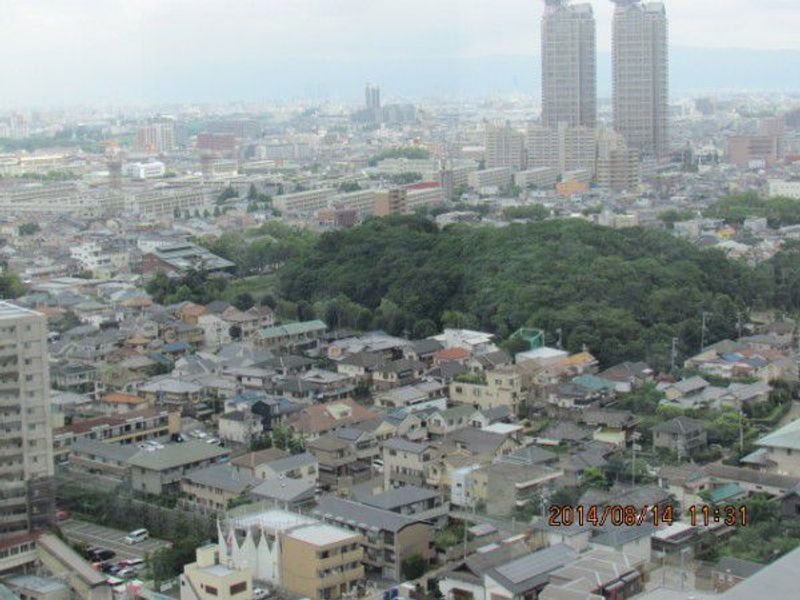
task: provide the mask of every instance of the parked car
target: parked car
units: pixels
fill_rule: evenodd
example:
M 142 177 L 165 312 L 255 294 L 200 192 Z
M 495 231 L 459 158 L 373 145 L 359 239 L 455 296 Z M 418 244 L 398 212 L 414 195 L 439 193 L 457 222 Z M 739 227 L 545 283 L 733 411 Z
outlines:
M 57 520 L 61 521 L 66 520 L 70 518 L 70 514 L 69 512 L 64 510 L 59 510 L 61 511 L 57 511 L 55 515 Z
M 145 564 L 144 560 L 140 558 L 134 558 L 130 559 L 123 559 L 116 564 L 121 568 L 126 568 L 130 567 L 139 568 Z
M 206 439 L 206 443 L 214 445 L 220 445 L 221 443 L 219 439 L 215 438 L 211 438 L 207 440 Z
M 253 588 L 253 600 L 264 600 L 270 597 L 270 592 L 262 588 Z
M 94 548 L 96 549 L 90 549 L 87 553 L 89 559 L 95 562 L 105 562 L 112 559 L 116 556 L 116 552 L 108 549 Z
M 131 532 L 124 538 L 124 543 L 131 545 L 141 542 L 149 538 L 149 534 L 148 530 L 143 528 L 144 529 L 138 529 Z

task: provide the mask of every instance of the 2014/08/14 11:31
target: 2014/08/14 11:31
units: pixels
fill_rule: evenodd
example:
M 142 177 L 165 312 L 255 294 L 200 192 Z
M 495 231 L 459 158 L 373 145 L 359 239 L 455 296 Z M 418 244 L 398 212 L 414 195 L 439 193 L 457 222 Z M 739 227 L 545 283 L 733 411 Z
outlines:
M 747 526 L 749 522 L 748 510 L 746 505 L 734 505 L 714 506 L 706 504 L 700 505 L 692 505 L 688 507 L 687 511 L 691 525 L 694 526 L 701 525 L 706 526 L 723 523 L 727 526 Z

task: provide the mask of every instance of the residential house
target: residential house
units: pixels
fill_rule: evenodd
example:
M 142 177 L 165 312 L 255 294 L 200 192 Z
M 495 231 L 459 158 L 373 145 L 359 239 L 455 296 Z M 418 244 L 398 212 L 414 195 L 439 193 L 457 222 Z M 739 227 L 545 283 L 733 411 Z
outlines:
M 383 445 L 384 480 L 384 488 L 388 489 L 405 485 L 414 485 L 425 488 L 430 476 L 429 471 L 441 456 L 441 449 L 435 444 L 423 441 L 415 442 L 403 438 L 397 437 L 385 441 Z
M 498 461 L 498 462 L 483 466 L 471 473 L 470 481 L 471 493 L 476 502 L 484 506 L 489 516 L 510 516 L 517 509 L 522 509 L 531 502 L 543 497 L 564 473 L 560 470 L 540 465 L 524 465 Z
M 321 339 L 327 330 L 327 326 L 322 320 L 309 321 L 264 327 L 254 339 L 257 346 L 271 349 L 298 350 L 298 351 L 316 349 Z
M 307 406 L 287 419 L 287 424 L 297 433 L 307 439 L 312 439 L 341 427 L 350 426 L 360 422 L 375 418 L 377 415 L 371 410 L 350 399 L 344 399 L 322 404 Z
M 362 504 L 404 515 L 411 516 L 420 520 L 432 522 L 439 526 L 446 525 L 448 518 L 448 505 L 444 503 L 442 495 L 436 491 L 412 485 L 407 485 L 397 488 L 393 488 L 375 495 L 361 497 L 357 498 Z
M 207 467 L 221 461 L 229 455 L 230 451 L 215 445 L 200 441 L 188 441 L 183 443 L 167 444 L 164 448 L 137 453 L 129 461 L 131 468 L 131 489 L 135 492 L 147 495 L 157 495 L 176 494 L 180 489 L 181 479 L 191 471 Z
M 385 408 L 408 408 L 429 406 L 431 401 L 443 399 L 447 399 L 447 386 L 439 382 L 433 381 L 421 381 L 419 383 L 398 387 L 376 394 L 374 400 L 375 406 Z
M 702 421 L 683 416 L 680 416 L 653 427 L 653 445 L 656 449 L 660 448 L 675 452 L 679 458 L 689 457 L 707 448 L 707 428 Z
M 227 443 L 243 445 L 248 445 L 263 433 L 263 425 L 258 416 L 250 412 L 238 411 L 232 411 L 220 415 L 217 425 L 218 425 L 219 438 Z
M 481 409 L 487 409 L 499 406 L 508 406 L 515 414 L 519 414 L 524 398 L 522 384 L 522 377 L 518 369 L 505 367 L 479 375 L 465 376 L 458 378 L 450 384 L 450 397 L 452 401 L 471 405 Z
M 319 465 L 319 484 L 326 489 L 338 489 L 340 482 L 344 485 L 360 477 L 369 475 L 371 464 L 359 460 L 354 447 L 348 442 L 336 436 L 332 433 L 328 433 L 309 441 L 306 446 L 308 451 L 315 456 Z
M 754 443 L 759 449 L 741 461 L 746 464 L 758 461 L 761 470 L 771 473 L 796 477 L 800 477 L 800 418 L 785 424 L 774 431 L 762 437 Z
M 402 567 L 404 561 L 412 556 L 419 555 L 427 565 L 435 559 L 434 530 L 432 525 L 412 517 L 368 506 L 352 501 L 328 495 L 320 498 L 314 514 L 329 523 L 341 526 L 361 535 L 361 543 L 364 549 L 363 562 L 367 570 L 377 573 L 384 578 L 399 581 L 404 578 Z
M 262 482 L 246 473 L 241 473 L 228 463 L 223 464 L 213 464 L 205 468 L 191 470 L 184 475 L 180 482 L 181 502 L 190 508 L 204 512 L 214 513 L 225 510 L 229 505 L 233 501 L 246 496 L 254 488 Z
M 111 415 L 76 421 L 67 426 L 53 430 L 54 460 L 58 463 L 66 460 L 71 449 L 79 439 L 87 439 L 113 443 L 130 444 L 165 437 L 169 437 L 180 432 L 180 413 L 165 409 L 151 408 L 119 415 Z
M 375 367 L 372 374 L 373 387 L 377 390 L 382 391 L 402 386 L 406 386 L 417 382 L 421 379 L 425 370 L 425 365 L 417 361 L 406 359 L 399 359 L 397 360 L 387 361 Z

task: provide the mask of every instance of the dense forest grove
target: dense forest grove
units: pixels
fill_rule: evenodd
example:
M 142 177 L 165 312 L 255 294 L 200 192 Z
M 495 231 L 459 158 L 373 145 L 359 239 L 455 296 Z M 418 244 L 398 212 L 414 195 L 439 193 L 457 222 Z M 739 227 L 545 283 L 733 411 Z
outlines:
M 716 250 L 701 250 L 662 231 L 637 228 L 615 230 L 572 219 L 494 227 L 451 226 L 440 231 L 429 221 L 412 216 L 370 220 L 356 228 L 325 234 L 290 258 L 280 270 L 279 295 L 324 317 L 330 326 L 383 329 L 389 333 L 417 338 L 435 334 L 442 326 L 488 329 L 504 340 L 522 326 L 543 328 L 551 345 L 560 328 L 565 349 L 578 352 L 585 344 L 606 366 L 622 360 L 643 359 L 660 368 L 669 365 L 671 338 L 678 337 L 681 357 L 697 352 L 701 344 L 701 313 L 708 312 L 706 343 L 736 335 L 738 317 L 745 323 L 750 310 L 776 308 L 793 314 L 800 309 L 800 243 L 789 246 L 771 260 L 756 268 L 730 260 Z

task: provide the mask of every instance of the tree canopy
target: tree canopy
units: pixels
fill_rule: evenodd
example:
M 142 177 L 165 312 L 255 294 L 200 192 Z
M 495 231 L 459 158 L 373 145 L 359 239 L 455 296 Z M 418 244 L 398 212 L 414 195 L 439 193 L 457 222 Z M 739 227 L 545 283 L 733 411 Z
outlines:
M 792 225 L 800 224 L 800 200 L 783 197 L 762 198 L 755 192 L 752 191 L 729 196 L 720 200 L 704 212 L 707 217 L 720 218 L 731 224 L 741 224 L 749 217 L 765 217 L 770 228 L 777 228 Z
M 735 335 L 737 316 L 749 307 L 775 305 L 775 300 L 800 307 L 800 264 L 780 255 L 758 270 L 729 259 L 717 250 L 701 250 L 664 232 L 637 228 L 616 231 L 578 220 L 556 220 L 498 228 L 455 225 L 440 231 L 430 222 L 414 216 L 370 220 L 356 228 L 323 234 L 316 243 L 292 256 L 280 273 L 279 288 L 284 299 L 314 303 L 340 299 L 372 312 L 372 325 L 396 334 L 429 331 L 431 322 L 437 327 L 478 327 L 506 338 L 523 325 L 544 329 L 551 341 L 560 327 L 566 349 L 578 352 L 585 344 L 605 365 L 624 360 L 646 360 L 659 367 L 668 366 L 671 338 L 679 337 L 679 350 L 685 355 L 699 350 L 701 314 L 709 311 L 707 343 Z

